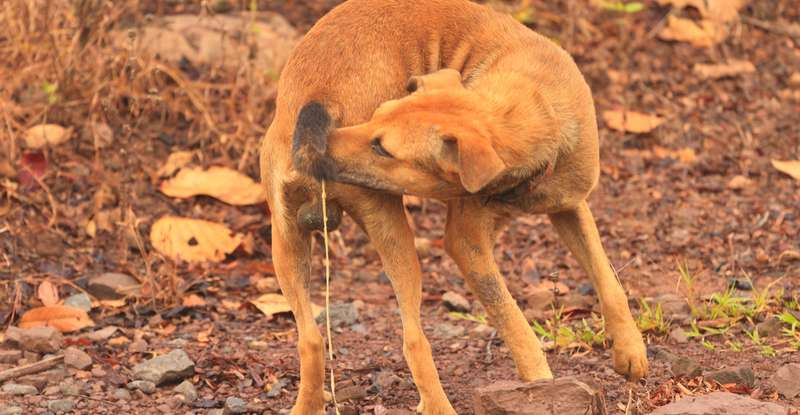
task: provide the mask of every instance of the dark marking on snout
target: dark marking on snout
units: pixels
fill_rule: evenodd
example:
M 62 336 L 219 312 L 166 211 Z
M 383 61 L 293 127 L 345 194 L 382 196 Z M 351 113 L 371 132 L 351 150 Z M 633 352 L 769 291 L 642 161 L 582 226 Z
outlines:
M 323 215 L 321 201 L 317 200 L 313 200 L 301 205 L 297 213 L 297 221 L 299 226 L 304 230 L 309 232 L 314 231 L 323 231 Z M 341 222 L 342 214 L 342 210 L 338 203 L 329 200 L 326 204 L 328 221 L 327 226 L 329 231 L 337 229 Z
M 336 170 L 333 162 L 326 157 L 328 135 L 332 127 L 332 121 L 329 113 L 321 103 L 313 101 L 303 106 L 298 115 L 292 142 L 293 163 L 296 169 L 312 176 L 318 180 L 334 180 L 336 176 Z

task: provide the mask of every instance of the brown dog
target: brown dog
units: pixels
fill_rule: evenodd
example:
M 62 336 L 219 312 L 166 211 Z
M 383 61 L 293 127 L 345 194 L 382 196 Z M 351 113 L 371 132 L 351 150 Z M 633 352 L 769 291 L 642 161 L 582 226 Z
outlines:
M 273 215 L 273 255 L 279 282 L 298 324 L 301 382 L 293 414 L 323 414 L 323 386 L 324 376 L 323 341 L 311 311 L 308 288 L 311 232 L 321 228 L 319 177 L 329 181 L 330 227 L 336 227 L 344 209 L 365 230 L 377 250 L 397 295 L 403 326 L 403 350 L 421 397 L 420 408 L 426 414 L 455 414 L 443 391 L 420 320 L 421 271 L 401 199 L 404 192 L 448 201 L 445 246 L 513 354 L 520 378 L 530 380 L 553 377 L 539 343 L 507 288 L 492 255 L 495 236 L 515 214 L 547 213 L 559 234 L 591 278 L 598 292 L 609 335 L 613 338 L 614 370 L 634 380 L 647 374 L 646 353 L 641 336 L 631 316 L 624 293 L 606 257 L 586 199 L 599 175 L 598 136 L 591 92 L 572 59 L 562 49 L 504 15 L 465 0 L 350 0 L 333 10 L 313 27 L 295 50 L 280 79 L 276 114 L 261 149 L 262 176 Z

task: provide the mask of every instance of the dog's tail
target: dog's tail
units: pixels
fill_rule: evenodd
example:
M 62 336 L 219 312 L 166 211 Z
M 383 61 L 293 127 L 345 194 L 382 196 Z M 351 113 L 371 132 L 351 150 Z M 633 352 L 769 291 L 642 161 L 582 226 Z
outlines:
M 311 100 L 300 109 L 295 126 L 292 144 L 292 158 L 295 169 L 299 171 L 310 175 L 318 180 L 336 180 L 336 171 L 334 165 L 326 156 L 328 136 L 332 129 L 332 119 L 328 111 L 323 104 Z

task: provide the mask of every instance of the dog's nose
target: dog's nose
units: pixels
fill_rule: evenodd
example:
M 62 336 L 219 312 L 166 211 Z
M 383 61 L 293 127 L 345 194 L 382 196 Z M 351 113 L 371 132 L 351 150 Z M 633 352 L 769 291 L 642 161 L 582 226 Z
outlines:
M 294 167 L 299 171 L 310 175 L 319 180 L 332 180 L 336 177 L 334 165 L 326 156 L 328 135 L 331 129 L 331 118 L 328 112 L 322 104 L 312 101 L 305 105 L 299 112 L 293 136 L 292 147 Z

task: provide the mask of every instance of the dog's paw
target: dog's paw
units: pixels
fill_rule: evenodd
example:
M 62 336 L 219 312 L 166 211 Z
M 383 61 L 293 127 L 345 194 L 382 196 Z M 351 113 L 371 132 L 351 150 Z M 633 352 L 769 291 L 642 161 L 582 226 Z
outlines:
M 648 372 L 648 365 L 646 349 L 640 334 L 637 332 L 637 336 L 632 336 L 625 341 L 617 342 L 616 340 L 612 350 L 614 370 L 621 375 L 625 376 L 629 381 L 634 381 L 642 378 L 646 376 Z
M 324 405 L 325 407 L 325 400 L 322 394 L 313 397 L 309 396 L 304 397 L 299 396 L 294 406 L 291 411 L 290 415 L 325 415 Z
M 449 402 L 445 402 L 445 404 L 438 407 L 429 407 L 425 405 L 424 401 L 420 400 L 420 403 L 417 405 L 416 410 L 417 413 L 425 415 L 457 415 L 457 414 Z

